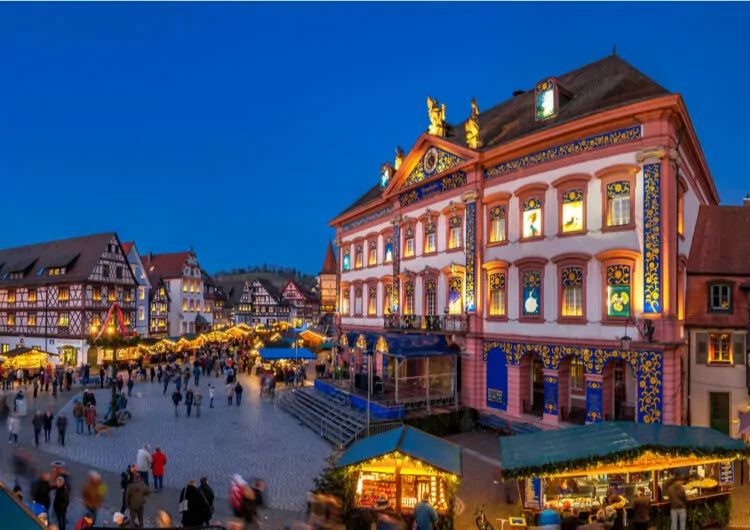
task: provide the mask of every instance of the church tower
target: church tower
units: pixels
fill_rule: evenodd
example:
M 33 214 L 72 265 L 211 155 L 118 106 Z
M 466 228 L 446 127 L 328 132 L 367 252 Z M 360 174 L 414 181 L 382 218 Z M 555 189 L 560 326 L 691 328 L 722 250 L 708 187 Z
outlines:
M 330 241 L 328 247 L 323 266 L 319 274 L 318 278 L 320 290 L 321 310 L 321 314 L 330 313 L 335 312 L 337 304 L 337 289 L 339 272 L 335 253 L 333 243 Z

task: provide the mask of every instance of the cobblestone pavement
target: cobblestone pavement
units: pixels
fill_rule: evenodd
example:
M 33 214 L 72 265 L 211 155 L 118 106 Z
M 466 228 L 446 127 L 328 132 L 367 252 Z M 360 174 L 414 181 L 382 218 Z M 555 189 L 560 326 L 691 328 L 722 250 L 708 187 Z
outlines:
M 734 499 L 732 517 L 730 522 L 730 526 L 736 528 L 750 528 L 750 484 L 740 485 L 736 484 L 733 495 Z M 739 474 L 735 473 L 735 479 L 739 481 Z

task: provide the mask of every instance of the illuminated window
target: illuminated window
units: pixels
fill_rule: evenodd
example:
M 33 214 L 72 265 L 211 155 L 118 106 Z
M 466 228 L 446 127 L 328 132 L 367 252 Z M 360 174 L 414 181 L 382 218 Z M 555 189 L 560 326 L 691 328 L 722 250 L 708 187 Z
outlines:
M 424 254 L 435 253 L 437 250 L 437 242 L 436 223 L 430 221 L 425 224 L 424 230 L 425 236 Z
M 610 317 L 629 317 L 631 313 L 631 268 L 627 265 L 613 265 L 607 267 L 606 273 L 607 289 L 607 315 Z
M 117 292 L 115 288 L 113 287 L 109 287 L 108 290 L 108 301 L 113 302 L 117 300 Z
M 101 318 L 98 316 L 94 316 L 92 322 L 92 326 L 95 328 L 97 328 L 101 326 Z
M 144 321 L 145 319 L 145 309 L 144 307 L 140 307 L 139 310 L 139 318 L 138 316 L 139 321 Z
M 384 309 L 383 307 L 384 314 L 389 314 L 392 312 L 393 302 L 393 288 L 392 284 L 388 284 L 384 286 Z
M 151 311 L 155 313 L 157 310 L 157 304 L 155 303 L 154 302 L 151 306 Z
M 710 292 L 710 311 L 732 311 L 731 288 L 731 284 L 715 284 L 709 286 Z
M 37 302 L 37 293 L 36 289 L 29 289 L 28 294 L 28 302 L 34 303 Z
M 448 249 L 455 249 L 463 247 L 463 226 L 462 222 L 463 220 L 461 216 L 454 216 L 449 219 L 449 240 Z
M 525 199 L 522 203 L 522 238 L 527 239 L 536 238 L 542 236 L 542 223 L 543 219 L 542 210 L 542 201 L 540 197 Z
M 12 313 L 8 315 L 7 321 L 7 325 L 10 327 L 15 326 L 15 318 L 16 320 L 15 314 L 12 314 Z
M 607 226 L 612 227 L 629 225 L 631 222 L 631 185 L 630 181 L 615 181 L 606 185 L 607 201 Z
M 361 244 L 357 244 L 355 248 L 355 268 L 362 268 L 364 262 L 363 247 Z
M 677 223 L 678 233 L 680 236 L 684 236 L 684 191 L 681 190 L 678 194 L 677 209 Z
M 373 240 L 369 242 L 368 259 L 368 265 L 373 266 L 377 265 L 377 240 Z
M 131 302 L 132 300 L 132 292 L 130 289 L 127 289 L 126 291 L 125 289 L 124 302 Z
M 437 306 L 437 284 L 435 279 L 431 278 L 427 278 L 424 283 L 425 295 L 426 315 L 438 315 Z
M 368 288 L 368 315 L 377 315 L 377 287 L 372 286 Z
M 413 228 L 407 228 L 404 233 L 405 240 L 404 257 L 409 258 L 414 257 L 415 253 L 415 234 Z
M 187 312 L 188 310 L 188 304 L 187 299 L 184 299 L 183 301 L 183 305 L 182 310 L 183 312 Z
M 528 317 L 541 317 L 541 303 L 542 273 L 540 270 L 526 270 L 522 272 L 522 315 Z
M 64 287 L 59 289 L 58 294 L 58 300 L 61 301 L 68 301 L 69 299 L 69 289 L 66 287 Z
M 14 290 L 8 290 L 8 303 L 15 303 L 16 299 L 16 291 Z
M 160 287 L 159 290 L 159 295 L 161 296 L 165 296 L 165 289 L 162 287 Z
M 189 291 L 190 293 L 194 293 L 195 291 L 195 283 L 197 283 L 193 280 L 190 280 L 189 283 Z
M 584 370 L 583 362 L 580 359 L 576 357 L 571 357 L 570 374 L 570 381 L 571 389 L 575 391 L 582 392 L 585 390 Z
M 537 83 L 535 90 L 535 116 L 537 121 L 545 120 L 554 117 L 557 113 L 557 86 L 555 78 L 549 78 Z
M 37 314 L 35 313 L 29 313 L 28 316 L 27 323 L 29 327 L 35 327 L 37 324 Z
M 187 293 L 188 291 L 188 284 L 189 280 L 183 280 L 183 293 Z
M 160 304 L 160 311 L 162 312 L 166 312 L 167 308 L 166 310 L 166 304 Z
M 57 325 L 61 327 L 68 327 L 69 325 L 69 314 L 67 313 L 60 313 L 58 317 L 58 321 Z
M 583 271 L 582 267 L 566 267 L 561 271 L 562 293 L 562 300 L 561 315 L 564 317 L 579 317 L 583 316 Z
M 361 315 L 363 307 L 363 291 L 361 287 L 355 287 L 355 315 Z
M 141 287 L 139 287 L 139 291 L 138 296 L 139 296 L 139 300 L 144 300 L 145 298 L 145 288 Z
M 453 276 L 448 278 L 448 294 L 449 314 L 456 315 L 463 313 L 463 276 Z
M 506 311 L 505 295 L 506 289 L 506 281 L 505 274 L 501 273 L 494 273 L 489 275 L 489 312 L 490 316 L 506 316 Z
M 568 233 L 581 232 L 584 228 L 583 224 L 584 208 L 584 191 L 580 189 L 565 191 L 562 195 L 562 233 Z
M 189 303 L 189 310 L 190 312 L 194 312 L 195 310 L 195 305 L 193 300 L 190 300 Z
M 723 333 L 709 333 L 709 362 L 714 363 L 732 363 L 732 338 L 731 334 Z
M 415 310 L 415 302 L 414 281 L 407 281 L 404 285 L 404 315 L 413 315 Z
M 498 243 L 506 241 L 507 237 L 507 227 L 506 206 L 501 205 L 490 208 L 489 214 L 490 218 L 489 237 L 489 243 Z
M 10 350 L 10 346 L 8 343 L 4 343 L 0 346 L 2 346 L 0 349 L 0 353 L 5 353 L 9 351 Z
M 343 265 L 343 270 L 346 271 L 350 270 L 350 257 L 348 249 L 344 254 L 342 261 Z
M 55 267 L 57 268 L 50 268 L 48 271 L 48 275 L 51 276 L 56 276 L 63 275 L 65 274 L 65 270 L 64 266 L 63 268 Z
M 385 237 L 384 254 L 384 263 L 391 263 L 393 260 L 393 236 L 390 235 Z
M 93 290 L 93 300 L 96 301 L 100 301 L 102 298 L 101 292 L 101 288 L 99 287 L 95 287 Z

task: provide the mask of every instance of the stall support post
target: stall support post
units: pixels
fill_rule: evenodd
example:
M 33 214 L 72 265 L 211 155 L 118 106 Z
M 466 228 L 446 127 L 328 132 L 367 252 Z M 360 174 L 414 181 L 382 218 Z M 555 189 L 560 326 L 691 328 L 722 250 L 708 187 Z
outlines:
M 653 502 L 656 503 L 660 502 L 660 490 L 658 482 L 658 471 L 652 471 L 653 493 Z
M 401 475 L 402 461 L 401 459 L 397 459 L 395 474 L 396 488 L 396 512 L 400 514 L 402 510 L 402 482 Z
M 395 399 L 398 404 L 399 396 L 399 373 L 400 359 L 396 357 L 395 376 L 396 381 L 395 386 Z
M 431 413 L 430 398 L 430 357 L 427 357 L 426 368 L 426 391 L 427 411 L 429 415 Z
M 366 423 L 366 437 L 370 437 L 370 417 L 372 386 L 372 380 L 373 382 L 372 374 L 373 370 L 371 364 L 372 366 L 372 357 L 369 353 L 365 353 L 366 355 L 370 355 L 368 370 L 367 375 L 367 383 L 368 389 L 367 400 Z

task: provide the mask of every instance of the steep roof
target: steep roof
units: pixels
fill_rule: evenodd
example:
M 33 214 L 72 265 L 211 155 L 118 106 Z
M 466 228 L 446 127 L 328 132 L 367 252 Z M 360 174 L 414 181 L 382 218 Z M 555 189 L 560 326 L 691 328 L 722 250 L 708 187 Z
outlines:
M 257 281 L 268 293 L 268 294 L 278 302 L 282 300 L 281 294 L 279 290 L 273 283 L 266 279 L 262 278 L 256 278 L 252 281 Z
M 147 254 L 143 260 L 144 266 L 150 275 L 151 272 L 156 272 L 160 277 L 165 278 L 178 277 L 182 275 L 182 268 L 190 255 L 189 251 L 183 252 L 160 254 Z
M 750 275 L 750 239 L 746 236 L 750 227 L 750 206 L 735 206 L 701 205 L 692 242 L 688 265 L 688 273 L 712 274 L 717 275 L 735 275 L 746 276 Z
M 123 251 L 126 256 L 128 255 L 131 249 L 134 244 L 134 242 L 126 242 L 121 244 Z
M 111 240 L 118 238 L 114 232 L 78 237 L 0 250 L 0 286 L 23 285 L 38 285 L 52 283 L 64 283 L 84 281 L 91 275 L 95 267 Z M 66 274 L 57 276 L 49 276 L 47 267 L 66 267 Z M 16 279 L 5 278 L 7 273 L 23 272 L 23 277 Z M 39 274 L 40 268 L 45 270 Z
M 326 254 L 323 266 L 319 274 L 337 274 L 338 270 L 337 261 L 333 244 L 330 240 L 329 243 Z
M 570 100 L 561 95 L 558 115 L 553 118 L 541 121 L 535 120 L 535 90 L 532 88 L 490 108 L 479 114 L 479 122 L 483 145 L 482 151 L 486 151 L 520 138 L 603 111 L 670 94 L 670 92 L 617 55 L 611 55 L 557 77 L 558 86 L 572 94 Z M 340 214 L 341 215 L 373 202 L 381 197 L 381 185 L 377 184 Z M 452 134 L 443 139 L 460 147 L 465 145 L 465 121 L 452 126 Z

